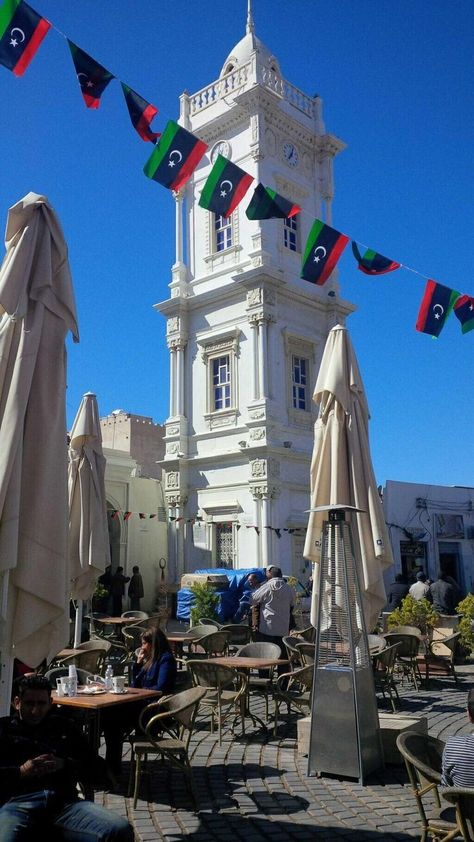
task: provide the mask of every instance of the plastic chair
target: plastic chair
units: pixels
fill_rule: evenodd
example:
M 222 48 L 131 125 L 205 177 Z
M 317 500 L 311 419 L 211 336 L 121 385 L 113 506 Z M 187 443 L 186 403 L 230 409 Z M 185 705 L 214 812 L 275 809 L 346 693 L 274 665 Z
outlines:
M 219 746 L 222 746 L 222 727 L 223 723 L 230 713 L 234 711 L 234 720 L 240 717 L 242 721 L 242 729 L 245 734 L 245 702 L 248 684 L 246 676 L 235 668 L 214 664 L 212 660 L 204 661 L 196 660 L 188 663 L 194 686 L 206 689 L 201 701 L 201 705 L 211 708 L 211 734 L 214 730 L 214 721 L 217 717 Z
M 314 670 L 312 664 L 285 674 L 280 675 L 275 683 L 274 692 L 275 712 L 274 717 L 274 735 L 276 735 L 280 704 L 284 702 L 288 705 L 288 714 L 292 705 L 296 706 L 299 711 L 304 712 L 311 712 L 311 696 L 313 684 Z
M 123 612 L 122 611 L 121 618 L 140 619 L 145 619 L 149 618 L 149 614 L 147 612 L 139 610 L 131 610 Z
M 397 655 L 399 644 L 394 644 L 383 649 L 373 656 L 374 672 L 374 682 L 376 691 L 381 691 L 384 699 L 387 692 L 393 711 L 396 712 L 396 702 L 399 708 L 401 705 L 395 681 L 394 674 Z
M 207 693 L 205 688 L 196 686 L 152 703 L 142 710 L 139 719 L 139 727 L 144 733 L 144 737 L 135 739 L 132 744 L 132 760 L 130 768 L 130 778 L 129 793 L 134 778 L 133 806 L 135 810 L 137 803 L 143 762 L 147 761 L 149 754 L 159 755 L 186 775 L 189 782 L 194 801 L 197 807 L 197 800 L 188 753 L 189 742 L 192 734 L 199 705 Z
M 396 741 L 397 747 L 404 759 L 408 775 L 420 816 L 422 827 L 420 842 L 426 842 L 428 834 L 435 836 L 437 840 L 454 838 L 457 834 L 445 836 L 456 831 L 457 826 L 455 822 L 445 820 L 440 816 L 441 804 L 438 788 L 441 781 L 442 759 L 444 743 L 440 740 L 431 736 L 410 731 L 405 731 L 398 735 Z M 435 814 L 428 816 L 426 812 L 426 805 L 423 799 L 428 793 L 432 793 L 435 803 Z
M 269 706 L 269 698 L 273 692 L 275 667 L 271 667 L 257 671 L 250 671 L 248 679 L 248 686 L 249 692 L 258 695 L 263 695 L 265 702 L 265 722 L 268 722 Z M 239 657 L 281 659 L 281 648 L 277 644 L 269 642 L 252 642 L 243 646 L 238 653 Z

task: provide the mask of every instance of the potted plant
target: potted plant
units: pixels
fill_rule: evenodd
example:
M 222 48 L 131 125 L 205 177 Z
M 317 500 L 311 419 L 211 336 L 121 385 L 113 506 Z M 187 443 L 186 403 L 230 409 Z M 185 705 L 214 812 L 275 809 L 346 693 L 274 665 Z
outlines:
M 191 626 L 196 624 L 202 618 L 217 619 L 217 609 L 219 598 L 212 586 L 206 583 L 196 583 L 189 587 L 194 597 L 194 603 L 190 612 Z
M 422 635 L 429 636 L 432 630 L 437 624 L 439 617 L 432 605 L 427 599 L 416 600 L 408 594 L 402 601 L 400 606 L 391 613 L 388 618 L 388 624 L 389 630 L 399 626 L 413 626 L 419 628 Z

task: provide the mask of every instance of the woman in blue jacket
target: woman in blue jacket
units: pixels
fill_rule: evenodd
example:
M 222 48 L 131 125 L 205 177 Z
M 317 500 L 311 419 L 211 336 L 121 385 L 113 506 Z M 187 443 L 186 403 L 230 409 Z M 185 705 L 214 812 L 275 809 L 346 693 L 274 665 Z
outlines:
M 132 687 L 157 690 L 166 695 L 174 692 L 177 670 L 176 662 L 165 634 L 158 627 L 145 630 L 141 638 L 141 647 L 138 652 L 136 661 L 132 667 Z
M 141 646 L 137 654 L 137 660 L 132 666 L 132 686 L 159 691 L 165 696 L 173 693 L 175 689 L 177 668 L 176 662 L 165 634 L 157 627 L 145 630 L 141 638 Z M 121 772 L 121 763 L 123 740 L 124 733 L 128 733 L 137 727 L 139 715 L 147 702 L 138 702 L 121 708 L 112 708 L 104 712 L 103 723 L 106 746 L 106 760 L 110 770 L 114 776 L 119 776 Z

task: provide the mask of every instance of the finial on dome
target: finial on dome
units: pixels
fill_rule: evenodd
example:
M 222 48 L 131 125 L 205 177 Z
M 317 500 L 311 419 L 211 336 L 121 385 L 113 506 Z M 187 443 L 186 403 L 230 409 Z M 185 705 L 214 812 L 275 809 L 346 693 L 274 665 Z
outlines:
M 248 0 L 248 10 L 247 15 L 246 32 L 247 34 L 255 32 L 255 27 L 253 17 L 252 0 Z

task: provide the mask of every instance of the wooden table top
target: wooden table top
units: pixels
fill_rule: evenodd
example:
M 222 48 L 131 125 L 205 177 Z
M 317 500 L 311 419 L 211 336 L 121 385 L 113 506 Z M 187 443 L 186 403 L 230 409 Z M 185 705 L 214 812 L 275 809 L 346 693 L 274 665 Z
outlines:
M 290 662 L 286 659 L 249 657 L 234 655 L 236 656 L 221 656 L 209 659 L 208 660 L 212 663 L 224 666 L 234 667 L 238 669 L 261 669 L 268 668 L 273 666 L 286 665 Z
M 137 688 L 126 688 L 126 692 L 120 694 L 116 694 L 109 692 L 89 695 L 85 694 L 81 694 L 71 697 L 59 697 L 56 691 L 52 691 L 52 698 L 53 704 L 79 708 L 93 709 L 97 710 L 106 707 L 129 703 L 143 700 L 147 700 L 151 701 L 162 696 L 162 691 Z
M 136 618 L 117 616 L 109 616 L 105 617 L 97 618 L 97 622 L 105 624 L 126 625 L 130 625 L 139 624 L 139 620 Z
M 183 632 L 181 633 L 166 634 L 167 640 L 172 643 L 177 643 L 190 641 L 194 640 L 193 635 L 187 632 Z

